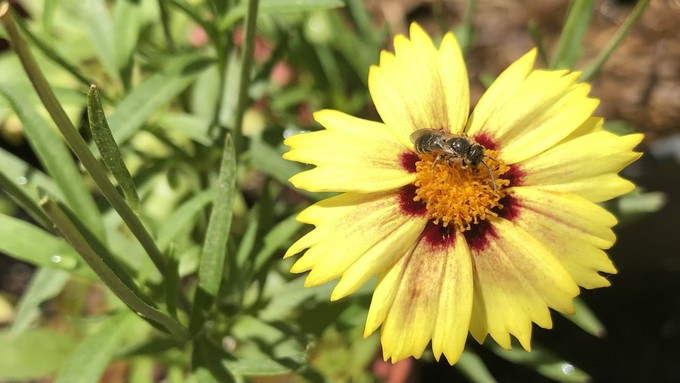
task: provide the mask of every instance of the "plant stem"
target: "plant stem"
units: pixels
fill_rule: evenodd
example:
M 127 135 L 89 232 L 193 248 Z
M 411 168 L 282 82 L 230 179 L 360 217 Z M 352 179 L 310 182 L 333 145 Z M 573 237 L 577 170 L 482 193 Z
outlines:
M 243 118 L 247 101 L 251 69 L 253 62 L 253 58 L 255 38 L 255 29 L 256 29 L 259 0 L 249 0 L 245 21 L 245 34 L 243 47 L 238 97 L 236 114 L 233 131 L 234 141 L 234 145 L 237 156 L 243 149 L 243 137 L 242 128 Z

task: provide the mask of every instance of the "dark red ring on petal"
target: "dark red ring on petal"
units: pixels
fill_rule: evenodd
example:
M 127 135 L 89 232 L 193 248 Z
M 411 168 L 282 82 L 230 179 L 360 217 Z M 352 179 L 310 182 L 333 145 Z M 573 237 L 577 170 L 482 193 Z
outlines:
M 407 152 L 403 152 L 400 156 L 400 161 L 401 165 L 407 172 L 412 173 L 416 173 L 416 163 L 420 160 L 417 154 L 408 150 Z
M 417 189 L 415 185 L 409 184 L 401 188 L 398 195 L 400 206 L 402 210 L 405 214 L 417 217 L 425 216 L 428 212 L 425 204 L 421 201 L 414 201 L 416 194 Z
M 451 246 L 455 245 L 456 233 L 454 228 L 452 225 L 446 227 L 436 224 L 431 221 L 429 221 L 423 231 L 422 237 L 425 242 L 430 246 L 434 248 L 439 248 Z

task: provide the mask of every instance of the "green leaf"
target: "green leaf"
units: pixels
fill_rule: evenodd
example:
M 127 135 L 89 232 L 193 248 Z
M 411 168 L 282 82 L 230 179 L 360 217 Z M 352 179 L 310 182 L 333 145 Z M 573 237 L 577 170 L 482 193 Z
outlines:
M 311 11 L 337 8 L 345 6 L 342 0 L 261 0 L 259 6 L 259 11 L 260 15 Z M 246 1 L 231 9 L 219 22 L 219 30 L 223 31 L 229 28 L 235 23 L 239 21 L 245 16 L 247 1 Z
M 62 290 L 69 278 L 69 273 L 61 270 L 57 270 L 49 268 L 40 268 L 33 276 L 29 285 L 18 304 L 16 316 L 10 328 L 10 335 L 16 337 L 26 330 L 40 314 L 40 305 L 44 302 L 58 295 Z
M 114 78 L 119 78 L 119 74 L 117 62 L 116 48 L 114 44 L 114 37 L 116 34 L 114 30 L 109 12 L 105 0 L 89 0 L 82 3 L 78 8 L 78 15 L 83 23 L 88 33 L 87 34 L 98 57 L 108 74 Z
M 292 373 L 303 366 L 307 363 L 307 356 L 304 351 L 299 353 L 274 359 L 266 358 L 241 358 L 234 360 L 223 359 L 222 363 L 227 369 L 235 375 L 247 377 L 264 376 L 273 376 Z
M 203 55 L 193 55 L 188 57 L 180 57 L 169 63 L 165 71 L 153 74 L 132 90 L 108 118 L 108 123 L 115 139 L 121 145 L 133 136 L 144 124 L 148 119 L 171 101 L 192 82 L 209 61 Z
M 303 224 L 295 220 L 296 214 L 282 221 L 269 231 L 264 238 L 264 245 L 254 258 L 254 268 L 255 272 L 258 272 L 277 250 L 290 243 L 290 238 L 299 231 Z
M 164 252 L 174 239 L 184 230 L 192 228 L 194 224 L 196 214 L 212 202 L 216 195 L 216 190 L 207 190 L 194 195 L 192 198 L 185 202 L 168 217 L 164 220 L 164 224 L 160 227 L 157 238 L 158 247 Z
M 26 222 L 16 218 L 0 214 L 0 252 L 6 253 L 14 258 L 39 266 L 55 268 L 59 268 L 65 270 L 75 270 L 79 265 L 79 260 L 77 255 L 69 245 L 60 238 L 52 235 Z
M 116 68 L 121 69 L 129 66 L 134 51 L 136 47 L 140 32 L 143 26 L 142 1 L 129 1 L 116 1 L 113 10 L 113 30 L 117 32 L 113 36 L 114 40 L 113 42 L 115 57 Z
M 186 339 L 189 335 L 185 328 L 176 321 L 158 310 L 151 301 L 142 294 L 130 276 L 119 264 L 110 252 L 70 210 L 47 198 L 42 201 L 41 205 L 62 235 L 80 255 L 90 267 L 116 296 L 122 300 L 131 310 L 154 326 L 159 325 L 173 334 L 179 339 Z
M 39 328 L 24 332 L 18 337 L 12 337 L 7 329 L 0 330 L 0 377 L 0 381 L 26 381 L 46 377 L 54 373 L 64 362 L 75 348 L 76 342 L 70 335 L 44 328 Z
M 592 381 L 591 377 L 585 372 L 579 369 L 572 364 L 562 359 L 549 350 L 534 343 L 531 352 L 527 352 L 520 348 L 516 347 L 511 350 L 505 350 L 494 344 L 489 347 L 493 352 L 502 358 L 516 364 L 519 364 L 534 370 L 539 374 L 559 382 L 570 383 L 583 383 Z
M 22 187 L 5 173 L 1 166 L 0 169 L 0 190 L 2 190 L 20 207 L 25 211 L 40 225 L 44 228 L 49 230 L 52 226 L 48 218 L 40 208 L 38 204 L 38 199 L 37 190 L 32 190 L 37 193 L 30 193 L 27 189 Z
M 578 326 L 578 327 L 592 335 L 598 337 L 602 337 L 606 334 L 606 330 L 604 326 L 590 309 L 579 297 L 573 300 L 575 312 L 575 315 L 565 315 L 566 318 Z
M 34 107 L 27 102 L 28 96 L 10 86 L 0 84 L 0 93 L 6 97 L 22 122 L 26 136 L 44 166 L 62 191 L 64 198 L 68 205 L 93 231 L 99 238 L 103 237 L 104 230 L 100 214 L 70 153 L 62 139 L 39 114 L 35 113 Z
M 204 312 L 211 308 L 212 302 L 218 293 L 224 272 L 228 237 L 229 238 L 232 220 L 232 212 L 235 194 L 236 166 L 236 160 L 234 148 L 231 136 L 227 135 L 225 141 L 220 170 L 215 188 L 216 195 L 209 221 L 200 261 L 198 275 L 198 283 L 191 326 L 194 331 L 202 325 Z
M 212 146 L 213 142 L 209 134 L 212 123 L 209 119 L 203 117 L 195 114 L 168 112 L 161 115 L 156 122 L 160 127 L 171 131 L 178 131 L 183 133 L 196 142 L 205 146 Z
M 558 44 L 549 67 L 552 69 L 569 69 L 573 67 L 577 60 L 581 57 L 584 40 L 594 7 L 595 0 L 572 0 L 569 9 L 565 24 L 562 30 Z
M 456 363 L 455 367 L 471 382 L 478 383 L 495 383 L 496 381 L 493 377 L 480 357 L 471 351 L 465 350 L 461 356 L 460 360 Z
M 97 382 L 108 365 L 112 360 L 122 340 L 134 320 L 135 316 L 125 311 L 111 317 L 95 332 L 90 335 L 81 343 L 73 354 L 66 363 L 60 370 L 56 378 L 55 383 L 84 383 Z
M 1 148 L 0 149 L 0 168 L 5 175 L 13 182 L 26 188 L 35 188 L 37 194 L 37 189 L 43 190 L 51 195 L 64 201 L 65 199 L 63 194 L 53 180 L 41 171 L 26 163 L 26 162 Z
M 93 84 L 88 92 L 87 101 L 87 110 L 89 123 L 93 138 L 97 146 L 105 164 L 119 184 L 131 208 L 136 211 L 139 208 L 140 200 L 131 175 L 124 162 L 119 148 L 109 128 L 101 102 L 99 92 Z

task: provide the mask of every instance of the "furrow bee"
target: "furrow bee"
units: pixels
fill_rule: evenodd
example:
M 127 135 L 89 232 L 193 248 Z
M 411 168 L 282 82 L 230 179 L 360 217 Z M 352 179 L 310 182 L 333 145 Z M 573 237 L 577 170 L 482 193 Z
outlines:
M 472 167 L 474 170 L 480 163 L 486 167 L 492 182 L 494 192 L 498 192 L 497 187 L 493 173 L 488 165 L 484 160 L 485 156 L 485 148 L 468 137 L 434 129 L 419 129 L 410 134 L 410 139 L 414 143 L 415 151 L 419 154 L 424 154 L 429 153 L 437 155 L 432 166 L 433 171 L 438 161 L 445 160 L 450 163 L 460 161 L 463 168 Z

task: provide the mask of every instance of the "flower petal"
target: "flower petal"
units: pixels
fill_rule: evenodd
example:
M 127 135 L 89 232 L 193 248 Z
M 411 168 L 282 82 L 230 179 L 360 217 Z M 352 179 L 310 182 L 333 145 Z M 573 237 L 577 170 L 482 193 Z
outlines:
M 314 114 L 315 119 L 326 128 L 325 130 L 297 135 L 287 138 L 284 143 L 292 149 L 282 156 L 290 160 L 317 165 L 314 169 L 296 174 L 289 180 L 295 187 L 312 191 L 334 191 L 373 192 L 394 189 L 414 181 L 416 175 L 408 172 L 402 165 L 402 155 L 408 150 L 396 140 L 384 124 L 361 119 L 334 110 L 322 110 Z
M 470 118 L 468 130 L 469 135 L 488 135 L 497 143 L 501 150 L 499 156 L 509 165 L 529 158 L 550 148 L 579 128 L 592 114 L 600 101 L 587 97 L 591 87 L 586 84 L 575 84 L 580 73 L 569 73 L 565 71 L 554 71 L 534 70 L 527 74 L 525 70 L 531 56 L 525 55 L 515 69 L 513 64 L 500 78 L 502 93 L 492 85 L 488 92 L 491 96 L 482 98 Z
M 611 227 L 617 222 L 613 215 L 601 207 L 587 200 L 573 194 L 542 190 L 530 187 L 511 188 L 511 196 L 517 201 L 518 211 L 512 222 L 530 233 L 560 260 L 577 284 L 588 289 L 609 286 L 609 281 L 598 273 L 603 272 L 615 275 L 616 269 L 603 250 L 611 247 L 615 240 Z
M 533 322 L 544 328 L 550 328 L 552 324 L 548 307 L 567 313 L 573 312 L 572 299 L 579 293 L 579 289 L 565 268 L 555 256 L 535 238 L 522 228 L 505 219 L 493 219 L 485 238 L 487 242 L 484 248 L 478 250 L 472 249 L 472 255 L 474 275 L 474 298 L 470 331 L 474 338 L 481 343 L 488 333 L 502 348 L 511 349 L 510 335 L 514 335 L 526 350 L 530 350 L 531 327 Z
M 412 147 L 409 137 L 414 130 L 427 128 L 460 132 L 465 123 L 469 109 L 469 88 L 465 64 L 459 47 L 451 34 L 445 35 L 440 52 L 436 49 L 428 35 L 415 22 L 410 29 L 410 40 L 401 35 L 397 35 L 394 40 L 395 55 L 382 51 L 380 59 L 380 65 L 370 67 L 368 83 L 370 92 L 377 110 L 385 123 L 405 146 Z
M 633 152 L 633 148 L 639 144 L 644 136 L 640 134 L 635 134 L 620 136 L 602 130 L 579 137 L 556 146 L 538 156 L 529 159 L 520 165 L 523 173 L 522 184 L 535 186 L 569 184 L 576 182 L 580 182 L 582 186 L 591 187 L 584 180 L 609 174 L 614 175 L 641 156 L 641 153 Z M 570 191 L 582 195 L 580 191 L 571 187 Z M 627 188 L 628 185 L 619 184 L 619 186 Z M 607 186 L 603 182 L 600 186 Z
M 361 194 L 347 193 L 320 201 L 301 212 L 298 221 L 314 224 L 316 228 L 295 243 L 285 256 L 289 256 L 309 246 L 309 250 L 290 268 L 292 272 L 299 273 L 311 270 L 305 281 L 306 286 L 320 285 L 343 275 L 352 265 L 364 257 L 368 257 L 360 263 L 373 267 L 355 276 L 348 274 L 348 280 L 334 295 L 335 299 L 352 292 L 366 281 L 383 270 L 378 269 L 386 262 L 375 260 L 382 255 L 386 259 L 395 259 L 403 249 L 411 246 L 424 226 L 426 219 L 404 214 L 399 201 L 400 195 L 398 191 L 384 193 Z
M 416 245 L 380 278 L 370 307 L 364 336 L 370 334 L 383 322 L 381 336 L 384 360 L 391 359 L 395 362 L 411 356 L 420 357 L 428 343 L 432 340 L 434 355 L 438 359 L 443 353 L 451 364 L 455 363 L 462 353 L 468 331 L 472 302 L 472 271 L 469 253 L 465 241 L 460 240 L 453 246 L 433 246 L 422 239 Z

